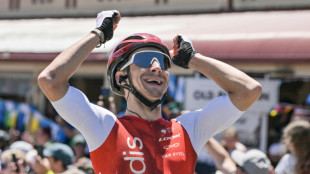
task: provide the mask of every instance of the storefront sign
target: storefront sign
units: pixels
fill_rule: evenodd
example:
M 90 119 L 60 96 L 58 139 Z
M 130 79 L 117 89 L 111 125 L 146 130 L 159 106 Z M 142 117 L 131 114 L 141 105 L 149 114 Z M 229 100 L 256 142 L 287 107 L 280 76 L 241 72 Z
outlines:
M 275 80 L 258 80 L 261 84 L 263 86 L 262 95 L 244 114 L 233 126 L 237 128 L 239 133 L 239 136 L 242 142 L 249 146 L 260 148 L 261 150 L 266 151 L 267 141 L 268 116 L 267 115 L 272 107 L 276 105 L 278 101 L 279 81 Z M 223 95 L 227 95 L 227 93 L 211 80 L 207 79 L 193 78 L 187 78 L 186 81 L 184 108 L 189 110 L 193 110 L 200 109 L 214 98 Z M 220 138 L 220 135 L 217 136 Z

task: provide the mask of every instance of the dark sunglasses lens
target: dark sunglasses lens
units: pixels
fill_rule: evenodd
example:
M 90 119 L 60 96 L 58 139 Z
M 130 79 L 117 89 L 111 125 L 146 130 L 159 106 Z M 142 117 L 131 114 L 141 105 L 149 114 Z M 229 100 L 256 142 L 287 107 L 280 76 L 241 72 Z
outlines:
M 164 65 L 166 69 L 167 69 L 171 68 L 171 64 L 170 59 L 169 57 L 164 56 Z
M 1 163 L 1 169 L 5 169 L 7 166 L 7 164 L 5 163 Z
M 154 59 L 154 58 L 158 60 L 162 69 L 166 70 L 167 69 L 171 67 L 170 62 L 168 57 L 160 53 L 152 52 L 139 52 L 141 53 L 137 53 L 134 58 L 134 64 L 135 64 L 141 67 L 145 67 L 145 68 L 149 67 Z

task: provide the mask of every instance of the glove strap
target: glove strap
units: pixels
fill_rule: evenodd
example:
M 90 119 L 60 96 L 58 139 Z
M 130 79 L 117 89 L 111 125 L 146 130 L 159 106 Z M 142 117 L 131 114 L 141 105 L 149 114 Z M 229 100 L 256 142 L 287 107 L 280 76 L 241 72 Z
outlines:
M 102 43 L 104 43 L 104 42 L 101 36 L 100 37 L 100 32 L 99 34 L 96 30 L 92 30 L 91 33 L 92 33 L 99 37 L 99 41 L 100 40 L 98 45 L 95 47 L 97 48 L 101 47 Z

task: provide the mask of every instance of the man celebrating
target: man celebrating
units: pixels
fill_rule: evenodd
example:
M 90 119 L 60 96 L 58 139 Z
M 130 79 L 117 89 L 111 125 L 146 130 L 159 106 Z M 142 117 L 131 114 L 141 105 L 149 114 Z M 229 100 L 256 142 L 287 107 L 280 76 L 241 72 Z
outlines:
M 67 84 L 70 77 L 87 57 L 94 48 L 111 39 L 121 17 L 119 11 L 103 11 L 97 15 L 97 28 L 92 31 L 85 37 L 61 53 L 42 71 L 38 78 L 39 84 L 44 93 L 62 117 L 80 131 L 85 138 L 89 147 L 92 162 L 96 173 L 152 173 L 156 174 L 163 173 L 186 173 L 193 174 L 198 154 L 209 138 L 228 127 L 241 116 L 243 112 L 257 100 L 261 93 L 261 85 L 257 82 L 242 72 L 224 63 L 197 53 L 189 40 L 182 36 L 178 35 L 173 39 L 173 50 L 169 51 L 159 38 L 151 34 L 141 33 L 134 34 L 121 41 L 112 52 L 108 62 L 108 75 L 112 92 L 122 96 L 127 100 L 127 108 L 123 117 L 117 118 L 112 112 L 90 103 L 85 95 L 77 89 Z M 162 119 L 161 110 L 161 103 L 165 97 L 169 81 L 169 74 L 168 70 L 171 66 L 171 60 L 171 56 L 173 63 L 186 69 L 190 68 L 198 71 L 213 80 L 229 94 L 219 97 L 210 102 L 203 108 L 180 116 L 173 120 L 169 121 Z

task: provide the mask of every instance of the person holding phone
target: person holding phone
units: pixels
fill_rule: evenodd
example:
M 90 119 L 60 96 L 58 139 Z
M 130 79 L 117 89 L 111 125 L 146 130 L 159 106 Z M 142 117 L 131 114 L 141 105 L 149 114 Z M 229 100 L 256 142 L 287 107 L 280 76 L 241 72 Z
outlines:
M 0 173 L 3 174 L 25 174 L 27 170 L 26 169 L 26 161 L 25 157 L 26 155 L 23 151 L 16 149 L 10 149 L 3 151 L 3 153 L 1 155 L 1 164 Z
M 92 104 L 82 92 L 68 84 L 68 80 L 84 61 L 93 49 L 112 39 L 121 17 L 117 10 L 99 12 L 97 17 L 96 28 L 79 41 L 62 52 L 41 72 L 38 78 L 39 86 L 55 108 L 61 117 L 78 129 L 85 138 L 89 147 L 91 159 L 96 174 L 111 173 L 151 173 L 155 174 L 164 173 L 194 173 L 197 155 L 201 149 L 211 137 L 233 124 L 260 96 L 262 88 L 259 83 L 239 70 L 227 64 L 196 52 L 190 40 L 183 36 L 177 34 L 173 39 L 173 50 L 169 51 L 166 45 L 157 36 L 146 33 L 137 33 L 123 39 L 112 52 L 107 64 L 108 70 L 107 74 L 112 92 L 125 98 L 127 106 L 124 116 L 120 118 L 105 108 Z M 171 68 L 172 62 L 176 65 L 186 69 L 195 69 L 214 81 L 229 94 L 216 98 L 200 109 L 187 113 L 169 121 L 162 118 L 161 104 L 165 98 L 169 82 L 169 68 Z

